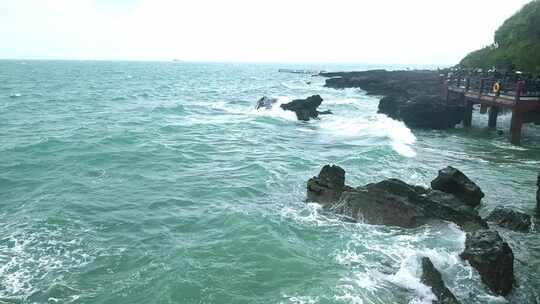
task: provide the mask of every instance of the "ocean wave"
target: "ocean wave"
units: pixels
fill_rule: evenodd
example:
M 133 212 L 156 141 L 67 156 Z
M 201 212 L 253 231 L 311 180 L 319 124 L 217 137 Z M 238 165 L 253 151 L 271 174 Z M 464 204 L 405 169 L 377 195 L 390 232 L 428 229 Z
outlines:
M 401 155 L 407 157 L 415 157 L 416 153 L 413 148 L 416 138 L 410 129 L 402 122 L 394 120 L 382 114 L 378 114 L 374 117 L 366 118 L 353 118 L 336 115 L 327 116 L 320 124 L 321 128 L 335 135 L 351 137 L 359 137 L 359 136 L 375 138 L 385 138 L 389 140 L 392 148 Z

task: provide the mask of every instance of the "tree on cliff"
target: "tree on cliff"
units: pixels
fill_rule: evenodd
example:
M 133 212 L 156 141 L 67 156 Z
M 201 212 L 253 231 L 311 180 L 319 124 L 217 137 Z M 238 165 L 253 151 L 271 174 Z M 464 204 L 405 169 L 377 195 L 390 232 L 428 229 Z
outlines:
M 460 63 L 461 66 L 472 68 L 489 68 L 495 66 L 511 66 L 519 70 L 535 73 L 540 73 L 540 38 L 540 0 L 534 0 L 527 4 L 519 11 L 503 23 L 495 33 L 493 44 L 482 49 L 473 52 L 467 55 Z

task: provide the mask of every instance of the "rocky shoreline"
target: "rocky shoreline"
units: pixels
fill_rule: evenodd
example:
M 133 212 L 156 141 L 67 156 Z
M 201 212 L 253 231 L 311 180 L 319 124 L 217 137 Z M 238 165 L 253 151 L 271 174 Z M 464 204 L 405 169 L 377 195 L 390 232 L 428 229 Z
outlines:
M 446 96 L 443 97 L 440 72 L 429 70 L 395 71 L 375 70 L 357 72 L 325 72 L 318 74 L 327 78 L 324 86 L 337 89 L 354 88 L 361 88 L 369 94 L 382 96 L 379 105 L 379 112 L 398 120 L 402 120 L 407 126 L 414 128 L 441 129 L 453 128 L 462 121 L 464 114 L 464 106 L 456 102 L 446 103 Z M 457 101 L 457 96 L 451 96 L 452 101 Z
M 480 187 L 462 172 L 452 167 L 447 167 L 440 170 L 437 177 L 431 182 L 431 188 L 408 184 L 398 179 L 387 179 L 380 182 L 356 187 L 345 184 L 345 169 L 335 165 L 325 165 L 317 176 L 310 178 L 307 183 L 307 201 L 321 204 L 323 208 L 341 215 L 345 221 L 362 222 L 369 224 L 395 226 L 405 228 L 414 228 L 435 221 L 453 222 L 466 232 L 465 250 L 459 256 L 476 270 L 489 290 L 497 295 L 506 296 L 511 293 L 515 281 L 514 274 L 514 255 L 509 245 L 488 223 L 520 232 L 529 232 L 531 227 L 531 216 L 506 208 L 497 208 L 485 219 L 479 217 L 478 210 L 484 195 Z M 431 288 L 438 299 L 437 303 L 460 303 L 445 285 L 441 275 L 428 258 L 422 258 L 422 282 Z M 540 175 L 538 181 L 538 194 L 540 199 Z

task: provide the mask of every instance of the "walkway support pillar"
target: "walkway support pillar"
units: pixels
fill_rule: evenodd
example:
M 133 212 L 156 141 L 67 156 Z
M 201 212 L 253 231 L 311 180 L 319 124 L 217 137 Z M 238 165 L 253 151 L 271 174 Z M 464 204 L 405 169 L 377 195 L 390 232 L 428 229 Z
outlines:
M 522 112 L 518 107 L 514 107 L 512 111 L 512 115 L 510 129 L 511 143 L 514 145 L 520 145 L 522 128 L 523 121 L 523 117 Z
M 468 128 L 471 127 L 472 123 L 473 101 L 466 99 L 463 97 L 465 100 L 464 99 L 465 105 L 465 109 L 463 121 L 463 125 Z
M 512 114 L 510 130 L 511 136 L 511 143 L 515 145 L 520 145 L 522 129 L 523 119 L 523 112 L 520 108 L 520 101 L 523 90 L 524 85 L 524 81 L 519 81 L 517 84 L 515 100 L 515 104 L 512 111 Z
M 488 125 L 489 128 L 495 129 L 497 124 L 497 119 L 499 111 L 499 107 L 495 106 L 491 106 L 489 110 L 489 114 Z
M 480 111 L 481 114 L 486 114 L 488 110 L 488 106 L 484 104 L 481 104 Z

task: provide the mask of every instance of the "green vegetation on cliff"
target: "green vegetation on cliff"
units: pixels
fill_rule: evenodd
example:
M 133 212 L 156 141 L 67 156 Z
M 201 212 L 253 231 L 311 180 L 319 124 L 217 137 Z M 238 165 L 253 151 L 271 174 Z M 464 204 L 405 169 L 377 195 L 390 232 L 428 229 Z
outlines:
M 495 66 L 511 66 L 519 70 L 536 73 L 540 73 L 540 0 L 534 0 L 526 5 L 519 11 L 503 23 L 495 33 L 494 44 L 468 54 L 460 63 L 462 66 L 472 68 L 489 68 Z

